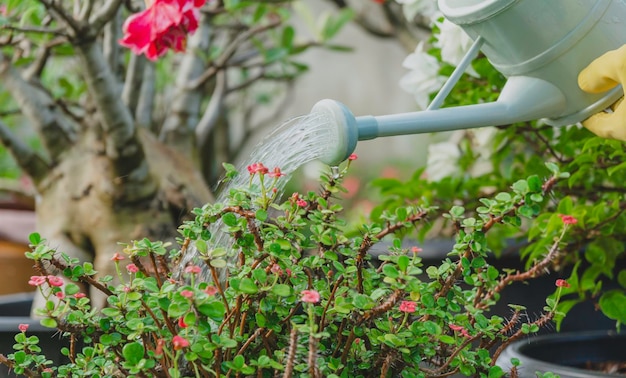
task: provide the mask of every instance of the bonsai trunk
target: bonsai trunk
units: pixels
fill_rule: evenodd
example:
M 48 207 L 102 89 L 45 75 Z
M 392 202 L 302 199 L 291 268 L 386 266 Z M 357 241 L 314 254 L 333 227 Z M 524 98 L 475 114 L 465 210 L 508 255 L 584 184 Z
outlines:
M 83 261 L 92 261 L 99 276 L 111 275 L 115 277 L 114 265 L 110 261 L 115 252 L 120 252 L 123 247 L 118 244 L 144 238 L 174 241 L 180 221 L 188 214 L 190 209 L 211 200 L 211 194 L 197 171 L 192 167 L 190 162 L 160 143 L 147 130 L 139 130 L 138 139 L 144 151 L 143 162 L 127 176 L 118 176 L 120 162 L 107 157 L 104 144 L 96 133 L 89 131 L 81 135 L 74 145 L 64 153 L 61 160 L 38 185 L 39 196 L 36 209 L 38 230 L 49 242 L 51 246 Z M 95 305 L 100 305 L 97 292 L 90 292 Z

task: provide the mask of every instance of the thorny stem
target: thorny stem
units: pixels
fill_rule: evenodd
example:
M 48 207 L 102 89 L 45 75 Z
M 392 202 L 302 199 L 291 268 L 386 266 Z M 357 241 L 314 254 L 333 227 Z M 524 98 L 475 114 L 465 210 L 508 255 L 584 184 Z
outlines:
M 289 338 L 289 347 L 288 345 L 287 355 L 284 372 L 282 378 L 291 378 L 293 371 L 295 361 L 297 346 L 297 327 L 292 326 Z

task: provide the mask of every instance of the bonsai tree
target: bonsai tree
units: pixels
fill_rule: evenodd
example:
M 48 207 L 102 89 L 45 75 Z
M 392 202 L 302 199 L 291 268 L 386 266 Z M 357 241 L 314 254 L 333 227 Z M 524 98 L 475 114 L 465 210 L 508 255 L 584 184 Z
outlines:
M 251 90 L 258 83 L 289 83 L 308 68 L 296 61 L 297 55 L 312 46 L 325 46 L 353 14 L 349 9 L 328 17 L 319 28 L 316 39 L 298 41 L 291 23 L 291 2 L 186 1 L 147 1 L 147 9 L 141 1 L 87 1 L 74 4 L 55 0 L 9 1 L 1 5 L 0 72 L 0 140 L 26 177 L 30 178 L 37 196 L 37 230 L 53 244 L 83 261 L 93 261 L 103 274 L 111 272 L 106 263 L 119 248 L 118 242 L 144 237 L 168 239 L 174 237 L 176 228 L 191 209 L 213 200 L 210 186 L 215 184 L 222 173 L 221 162 L 235 160 L 237 151 L 254 134 L 258 98 L 267 97 L 261 89 Z M 240 113 L 247 119 L 242 141 L 232 141 L 229 136 L 228 101 L 236 95 Z M 4 156 L 3 174 L 15 176 L 15 169 Z M 168 54 L 172 50 L 181 54 Z

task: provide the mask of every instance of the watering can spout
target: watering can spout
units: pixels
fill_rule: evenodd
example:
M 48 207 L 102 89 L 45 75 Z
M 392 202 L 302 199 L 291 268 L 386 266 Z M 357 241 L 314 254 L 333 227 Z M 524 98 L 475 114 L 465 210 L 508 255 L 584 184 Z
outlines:
M 314 105 L 312 113 L 325 114 L 326 120 L 337 135 L 337 145 L 334 151 L 321 159 L 325 163 L 333 165 L 346 159 L 354 150 L 358 141 L 374 139 L 379 137 L 447 131 L 488 126 L 495 126 L 546 118 L 552 118 L 561 115 L 566 108 L 566 99 L 562 92 L 553 84 L 538 78 L 518 76 L 509 78 L 497 102 L 486 103 L 434 110 L 378 116 L 371 115 L 355 117 L 346 106 L 337 101 L 325 99 Z

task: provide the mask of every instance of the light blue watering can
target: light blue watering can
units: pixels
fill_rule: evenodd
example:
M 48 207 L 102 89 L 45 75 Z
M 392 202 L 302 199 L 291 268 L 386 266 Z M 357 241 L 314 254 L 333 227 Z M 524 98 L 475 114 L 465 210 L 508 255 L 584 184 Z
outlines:
M 314 105 L 312 112 L 323 116 L 335 134 L 337 147 L 320 160 L 333 166 L 346 159 L 354 150 L 358 141 L 388 136 L 436 132 L 506 124 L 541 119 L 554 127 L 577 123 L 608 107 L 623 95 L 621 86 L 600 94 L 591 94 L 581 91 L 577 83 L 577 74 L 595 58 L 626 43 L 626 2 L 622 0 L 438 0 L 439 8 L 447 19 L 462 27 L 474 41 L 470 50 L 426 111 L 378 116 L 354 116 L 346 106 L 337 101 L 326 99 Z M 508 79 L 496 102 L 450 108 L 438 109 L 469 64 L 479 52 L 483 52 L 495 68 Z

